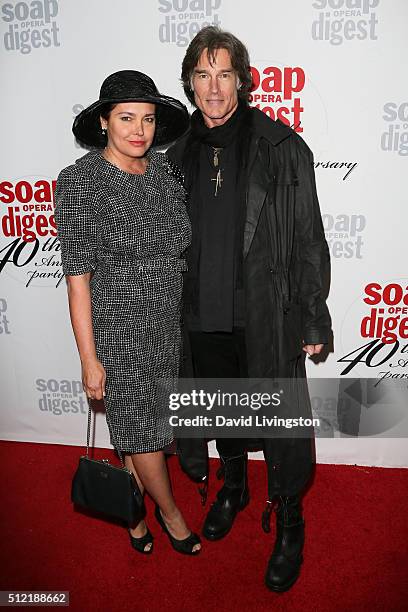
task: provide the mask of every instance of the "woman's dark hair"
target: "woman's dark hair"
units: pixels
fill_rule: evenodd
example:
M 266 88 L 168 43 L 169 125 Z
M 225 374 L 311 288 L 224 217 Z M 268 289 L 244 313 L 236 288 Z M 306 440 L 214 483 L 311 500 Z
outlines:
M 214 63 L 214 58 L 217 50 L 221 48 L 226 49 L 230 54 L 232 66 L 236 72 L 241 82 L 241 86 L 238 91 L 238 96 L 247 101 L 249 92 L 252 82 L 252 78 L 250 68 L 250 63 L 248 51 L 243 43 L 231 33 L 222 30 L 215 26 L 207 26 L 202 29 L 194 38 L 187 49 L 182 65 L 181 79 L 184 91 L 189 101 L 195 106 L 194 94 L 191 88 L 191 80 L 194 70 L 197 65 L 203 51 L 207 48 L 208 59 L 210 63 Z
M 99 113 L 104 119 L 108 120 L 111 112 L 117 105 L 117 103 L 105 103 L 101 108 Z
M 111 111 L 114 109 L 117 104 L 115 103 L 107 103 L 100 107 L 99 115 L 105 119 L 106 120 L 108 120 L 110 116 Z M 101 144 L 102 147 L 106 147 L 108 140 L 106 132 L 102 132 L 100 136 Z

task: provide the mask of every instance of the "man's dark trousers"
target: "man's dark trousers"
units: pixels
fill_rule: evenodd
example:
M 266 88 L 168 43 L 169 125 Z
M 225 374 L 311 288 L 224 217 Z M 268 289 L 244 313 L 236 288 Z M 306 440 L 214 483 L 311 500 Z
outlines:
M 236 378 L 244 378 L 248 377 L 245 341 L 245 330 L 241 328 L 233 328 L 232 332 L 211 332 L 193 331 L 189 332 L 194 374 L 195 378 L 210 379 L 223 378 L 227 379 Z M 216 444 L 219 455 L 226 458 L 245 454 L 246 439 L 218 438 Z

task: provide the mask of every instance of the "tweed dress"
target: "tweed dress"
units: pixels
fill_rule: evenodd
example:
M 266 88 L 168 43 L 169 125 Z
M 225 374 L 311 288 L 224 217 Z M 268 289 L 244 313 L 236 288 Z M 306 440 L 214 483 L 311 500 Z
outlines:
M 93 271 L 91 280 L 92 320 L 97 355 L 107 372 L 105 407 L 111 442 L 116 448 L 129 453 L 152 452 L 164 448 L 173 438 L 167 411 L 169 385 L 160 383 L 163 378 L 175 385 L 179 367 L 182 275 L 187 265 L 181 255 L 191 241 L 191 229 L 185 205 L 185 193 L 180 172 L 163 153 L 149 151 L 147 169 L 144 175 L 134 175 L 122 171 L 103 158 L 100 151 L 92 151 L 61 172 L 57 180 L 55 216 L 61 248 L 64 275 L 79 275 Z

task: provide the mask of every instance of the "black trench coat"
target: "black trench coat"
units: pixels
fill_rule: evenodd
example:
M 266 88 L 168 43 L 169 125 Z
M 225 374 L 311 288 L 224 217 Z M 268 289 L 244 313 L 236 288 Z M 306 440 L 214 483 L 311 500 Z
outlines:
M 248 178 L 246 194 L 246 218 L 243 243 L 245 300 L 246 304 L 246 342 L 249 378 L 298 378 L 297 397 L 287 416 L 311 416 L 310 404 L 305 377 L 305 354 L 302 350 L 303 344 L 328 344 L 331 322 L 324 295 L 329 273 L 330 259 L 316 191 L 312 152 L 300 136 L 280 121 L 274 121 L 257 109 L 251 109 L 252 135 L 248 160 Z M 264 439 L 264 452 L 268 470 L 268 493 L 270 499 L 275 495 L 291 495 L 300 491 L 309 480 L 313 459 L 312 439 Z M 180 457 L 182 466 L 192 478 L 198 481 L 207 474 L 207 447 L 202 440 L 180 441 Z M 181 166 L 188 133 L 167 151 L 169 157 Z M 184 377 L 193 375 L 186 341 Z

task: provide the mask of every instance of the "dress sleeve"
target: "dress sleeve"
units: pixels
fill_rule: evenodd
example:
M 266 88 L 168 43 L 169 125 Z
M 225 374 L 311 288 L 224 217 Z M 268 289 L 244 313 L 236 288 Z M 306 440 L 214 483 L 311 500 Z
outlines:
M 56 204 L 55 211 L 55 218 L 61 247 L 62 267 L 65 275 L 79 275 L 90 272 L 96 268 L 97 260 L 97 225 L 92 206 L 92 187 L 90 178 L 79 172 L 75 166 L 71 166 L 60 172 L 57 181 L 55 195 Z

